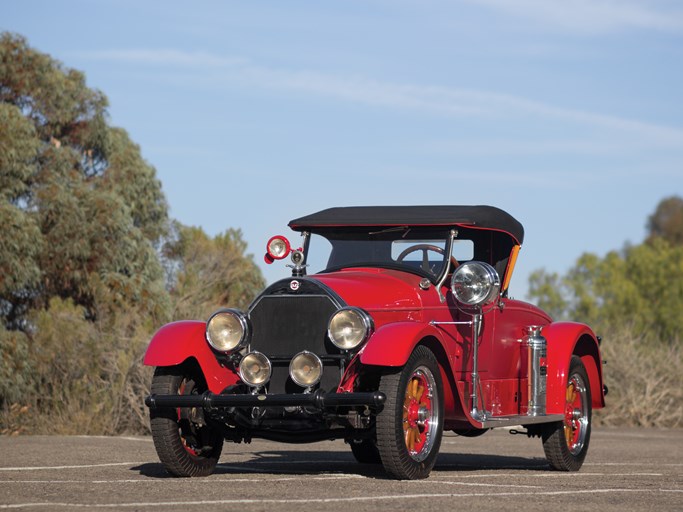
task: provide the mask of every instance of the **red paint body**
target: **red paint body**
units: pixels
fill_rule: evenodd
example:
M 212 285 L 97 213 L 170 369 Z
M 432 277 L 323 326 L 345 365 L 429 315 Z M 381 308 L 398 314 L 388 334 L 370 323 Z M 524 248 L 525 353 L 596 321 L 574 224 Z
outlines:
M 428 344 L 440 363 L 444 383 L 446 428 L 479 427 L 478 423 L 470 417 L 467 396 L 471 388 L 472 340 L 471 325 L 431 325 L 431 321 L 450 322 L 457 321 L 466 322 L 470 317 L 457 309 L 446 286 L 441 291 L 449 298 L 442 304 L 434 287 L 424 290 L 419 287 L 420 276 L 394 270 L 371 268 L 358 268 L 310 276 L 333 290 L 348 304 L 362 308 L 371 315 L 375 323 L 375 331 L 347 371 L 339 390 L 351 391 L 356 372 L 362 372 L 365 365 L 395 367 L 404 365 L 417 344 Z M 550 317 L 538 308 L 525 302 L 503 298 L 499 305 L 484 314 L 479 345 L 479 370 L 485 408 L 497 416 L 526 414 L 527 393 L 523 344 L 526 326 L 540 325 L 547 340 L 547 413 L 562 413 L 567 382 L 567 370 L 572 353 L 580 356 L 588 373 L 594 408 L 604 407 L 603 386 L 599 346 L 595 335 L 587 325 L 565 322 L 553 323 Z M 217 393 L 240 380 L 236 373 L 218 363 L 204 336 L 205 322 L 173 322 L 161 328 L 154 336 L 145 357 L 144 364 L 154 366 L 172 366 L 194 359 L 201 368 L 211 391 Z
M 434 466 L 444 428 L 463 436 L 478 436 L 493 428 L 522 425 L 528 437 L 540 437 L 551 468 L 574 472 L 582 466 L 589 445 L 592 409 L 605 407 L 600 342 L 588 325 L 553 321 L 549 315 L 531 304 L 508 298 L 508 287 L 525 234 L 521 223 L 495 206 L 376 206 L 331 208 L 290 221 L 289 226 L 303 236 L 300 250 L 282 235 L 269 239 L 265 263 L 290 256 L 292 275 L 268 286 L 244 312 L 232 308 L 217 310 L 207 322 L 177 322 L 161 328 L 152 339 L 144 363 L 165 369 L 154 374 L 152 393 L 145 401 L 152 411 L 152 431 L 160 458 L 170 472 L 182 477 L 210 473 L 217 462 L 223 440 L 248 443 L 253 437 L 293 443 L 344 438 L 358 462 L 382 463 L 389 475 L 402 479 L 426 478 Z M 191 447 L 190 457 L 179 446 Z M 320 272 L 306 275 L 318 265 Z

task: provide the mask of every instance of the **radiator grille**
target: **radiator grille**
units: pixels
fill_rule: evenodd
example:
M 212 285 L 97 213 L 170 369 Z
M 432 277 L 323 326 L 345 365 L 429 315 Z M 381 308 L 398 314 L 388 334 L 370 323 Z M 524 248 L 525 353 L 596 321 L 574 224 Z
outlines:
M 290 357 L 303 350 L 308 350 L 322 356 L 326 354 L 338 354 L 339 350 L 327 339 L 328 320 L 337 308 L 330 298 L 324 295 L 268 295 L 260 298 L 251 310 L 249 314 L 253 331 L 251 342 L 251 350 L 257 350 L 270 357 Z

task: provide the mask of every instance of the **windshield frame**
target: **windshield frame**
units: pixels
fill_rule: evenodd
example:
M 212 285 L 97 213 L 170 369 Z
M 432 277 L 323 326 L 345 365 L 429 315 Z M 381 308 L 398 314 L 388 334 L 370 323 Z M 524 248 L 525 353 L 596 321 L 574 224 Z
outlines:
M 327 262 L 319 273 L 323 274 L 351 268 L 380 268 L 410 273 L 429 280 L 433 284 L 439 283 L 451 270 L 450 257 L 454 232 L 449 226 L 345 226 L 341 227 L 318 228 L 305 231 L 304 253 L 305 257 L 304 264 L 307 264 L 310 254 L 310 243 L 313 235 L 320 236 L 329 242 L 332 247 Z M 398 241 L 415 241 L 415 245 L 422 244 L 433 245 L 436 240 L 444 252 L 434 272 L 427 271 L 420 265 L 401 263 L 394 259 L 391 254 L 393 244 Z M 363 253 L 371 257 L 363 258 Z

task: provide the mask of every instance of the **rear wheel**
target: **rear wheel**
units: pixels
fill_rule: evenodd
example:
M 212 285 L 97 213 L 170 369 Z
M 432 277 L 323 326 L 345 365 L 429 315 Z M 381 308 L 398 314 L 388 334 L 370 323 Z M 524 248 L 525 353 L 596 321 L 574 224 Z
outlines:
M 546 457 L 553 469 L 564 471 L 578 471 L 582 465 L 586 456 L 589 444 L 591 431 L 592 404 L 589 383 L 584 365 L 578 356 L 572 356 L 570 363 L 565 399 L 564 421 L 550 425 L 543 435 L 543 446 Z
M 184 477 L 207 476 L 213 472 L 219 459 L 223 444 L 223 438 L 218 428 L 206 421 L 202 408 L 152 408 L 150 412 L 152 436 L 157 453 L 166 470 L 173 476 Z M 157 367 L 152 382 L 151 393 L 162 395 L 174 394 L 183 395 L 201 394 L 207 389 L 202 377 L 185 367 L 178 366 L 174 367 Z
M 382 375 L 380 382 L 380 390 L 386 394 L 387 400 L 383 409 L 377 418 L 377 446 L 383 466 L 390 476 L 400 479 L 419 479 L 428 477 L 436 461 L 441 441 L 443 425 L 443 389 L 440 371 L 435 357 L 429 349 L 419 345 L 413 352 L 401 372 Z

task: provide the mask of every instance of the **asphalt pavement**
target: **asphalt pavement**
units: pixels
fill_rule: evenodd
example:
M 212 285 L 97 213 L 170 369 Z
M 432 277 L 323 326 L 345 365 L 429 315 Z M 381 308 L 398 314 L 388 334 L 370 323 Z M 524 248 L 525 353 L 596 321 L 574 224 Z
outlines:
M 251 444 L 226 444 L 216 474 L 205 478 L 181 479 L 169 477 L 160 465 L 150 437 L 120 437 L 36 436 L 0 437 L 0 508 L 33 511 L 72 510 L 175 511 L 223 510 L 258 511 L 347 511 L 409 510 L 413 511 L 474 510 L 546 511 L 550 510 L 665 511 L 683 510 L 683 430 L 619 429 L 595 429 L 586 463 L 579 473 L 552 472 L 545 461 L 540 441 L 498 429 L 474 440 L 446 433 L 437 464 L 429 479 L 418 481 L 388 480 L 378 466 L 357 464 L 343 441 L 328 441 L 303 446 L 256 440 Z

